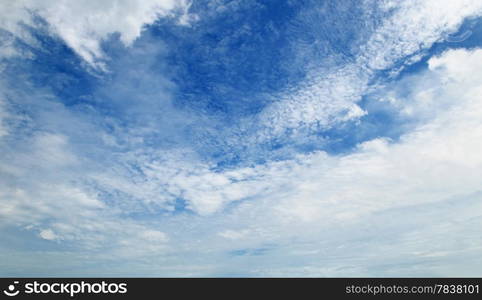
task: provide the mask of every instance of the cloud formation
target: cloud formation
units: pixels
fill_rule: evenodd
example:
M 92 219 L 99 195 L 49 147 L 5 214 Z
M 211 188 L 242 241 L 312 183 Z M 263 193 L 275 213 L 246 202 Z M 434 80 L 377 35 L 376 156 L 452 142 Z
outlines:
M 479 1 L 448 2 L 439 10 L 435 1 L 363 3 L 361 20 L 374 20 L 349 48 L 351 55 L 329 56 L 337 50 L 327 50 L 330 63 L 310 65 L 308 75 L 289 89 L 269 95 L 273 100 L 251 115 L 232 114 L 184 101 L 179 82 L 173 79 L 179 63 L 169 51 L 172 42 L 164 31 L 188 31 L 187 27 L 144 27 L 163 17 L 189 15 L 188 4 L 165 1 L 132 2 L 112 1 L 82 5 L 64 1 L 54 7 L 52 2 L 3 2 L 13 12 L 0 26 L 11 35 L 40 47 L 44 33 L 31 15 L 43 17 L 50 31 L 90 64 L 106 63 L 108 72 L 91 75 L 81 63 L 44 70 L 41 55 L 68 55 L 64 52 L 34 53 L 26 57 L 15 42 L 2 44 L 2 66 L 6 71 L 0 80 L 0 228 L 6 241 L 0 248 L 0 266 L 5 275 L 57 275 L 276 276 L 480 276 L 482 239 L 477 229 L 481 225 L 482 129 L 482 50 L 460 48 L 434 54 L 428 50 L 460 27 L 464 20 L 481 14 Z M 395 119 L 399 136 L 375 136 L 355 142 L 346 152 L 332 153 L 322 147 L 338 137 L 327 130 L 355 124 L 354 132 L 369 128 L 362 117 L 371 117 L 371 107 L 382 107 L 388 116 L 381 126 L 389 127 Z M 211 14 L 242 10 L 241 1 L 239 7 L 218 5 L 216 10 L 198 16 L 200 22 Z M 56 89 L 51 82 L 36 82 L 35 72 L 54 75 L 61 88 Z M 39 37 L 23 36 L 18 21 L 40 29 Z M 301 9 L 298 18 L 315 18 L 330 8 L 320 7 L 315 14 Z M 400 72 L 425 57 L 423 66 L 408 73 Z M 101 46 L 117 31 L 120 40 L 112 41 L 105 53 Z M 302 59 L 303 41 L 296 40 L 295 52 Z M 79 87 L 79 93 L 66 94 L 63 87 Z M 205 35 L 206 43 L 220 37 Z M 237 40 L 229 35 L 222 43 Z M 320 147 L 303 149 L 309 143 Z M 219 63 L 204 60 L 198 64 Z
M 69 46 L 88 63 L 94 66 L 103 68 L 105 56 L 101 45 L 102 41 L 108 39 L 110 35 L 118 33 L 124 45 L 129 46 L 135 39 L 139 37 L 144 26 L 152 23 L 160 17 L 172 15 L 176 12 L 184 14 L 189 3 L 185 1 L 161 0 L 137 1 L 130 1 L 120 0 L 75 2 L 67 0 L 59 1 L 35 1 L 29 0 L 13 1 L 3 0 L 2 5 L 8 13 L 3 15 L 0 28 L 8 31 L 21 38 L 26 38 L 28 42 L 33 42 L 26 31 L 22 29 L 22 25 L 37 26 L 36 16 L 40 17 L 47 22 L 50 31 L 60 36 L 65 42 Z

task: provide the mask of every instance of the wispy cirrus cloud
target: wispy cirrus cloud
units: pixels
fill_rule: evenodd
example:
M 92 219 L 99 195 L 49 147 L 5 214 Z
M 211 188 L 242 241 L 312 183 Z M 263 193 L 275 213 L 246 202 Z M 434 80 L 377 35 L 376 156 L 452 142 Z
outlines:
M 285 134 L 294 129 L 298 130 L 305 126 L 315 131 L 331 127 L 351 119 L 358 119 L 366 113 L 357 104 L 370 87 L 369 82 L 375 78 L 377 71 L 391 68 L 401 60 L 408 64 L 413 63 L 421 58 L 420 54 L 427 50 L 436 42 L 442 40 L 457 29 L 466 18 L 477 17 L 482 13 L 482 5 L 476 1 L 409 1 L 405 2 L 387 1 L 379 2 L 379 6 L 375 6 L 368 0 L 364 4 L 372 14 L 389 15 L 381 20 L 381 24 L 377 26 L 368 23 L 375 17 L 370 14 L 362 15 L 360 19 L 365 20 L 364 29 L 360 34 L 370 34 L 367 39 L 356 44 L 356 50 L 352 50 L 354 57 L 332 67 L 315 69 L 306 80 L 291 91 L 279 95 L 280 101 L 267 108 L 260 117 L 268 137 Z

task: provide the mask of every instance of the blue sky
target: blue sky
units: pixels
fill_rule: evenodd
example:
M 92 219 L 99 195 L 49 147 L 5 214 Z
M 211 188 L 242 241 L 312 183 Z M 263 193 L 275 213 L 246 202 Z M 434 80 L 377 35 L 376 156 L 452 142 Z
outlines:
M 5 276 L 469 276 L 481 276 L 482 178 L 482 3 L 475 1 L 187 1 L 153 0 L 61 1 L 0 0 L 0 231 L 0 275 Z

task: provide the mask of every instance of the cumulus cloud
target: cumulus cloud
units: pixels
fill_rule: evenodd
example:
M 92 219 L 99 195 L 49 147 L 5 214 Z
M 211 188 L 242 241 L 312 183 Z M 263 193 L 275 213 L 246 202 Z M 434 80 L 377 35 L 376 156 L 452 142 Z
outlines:
M 3 14 L 0 23 L 0 28 L 12 33 L 17 36 L 31 42 L 28 33 L 21 29 L 22 23 L 32 26 L 36 26 L 33 16 L 37 15 L 44 19 L 53 33 L 59 35 L 65 42 L 69 46 L 90 64 L 99 67 L 103 67 L 104 54 L 100 44 L 112 34 L 119 33 L 121 40 L 127 47 L 140 35 L 144 25 L 152 23 L 159 18 L 171 15 L 177 10 L 185 15 L 183 19 L 184 24 L 188 18 L 186 9 L 188 5 L 187 1 L 160 0 L 138 1 L 113 0 L 109 1 L 85 1 L 81 2 L 68 0 L 56 1 L 36 1 L 28 0 L 14 1 L 2 0 L 0 4 L 7 13 Z
M 40 234 L 40 237 L 46 240 L 55 240 L 57 236 L 55 234 L 51 229 L 47 229 L 40 231 L 39 236 Z

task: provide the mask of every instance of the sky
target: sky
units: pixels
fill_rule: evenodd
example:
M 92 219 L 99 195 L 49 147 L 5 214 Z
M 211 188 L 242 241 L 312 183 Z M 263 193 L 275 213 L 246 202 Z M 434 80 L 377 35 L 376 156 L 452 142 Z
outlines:
M 243 277 L 434 277 L 482 276 L 482 2 L 478 0 L 364 0 L 360 1 L 222 0 L 84 0 L 0 0 L 0 276 Z

